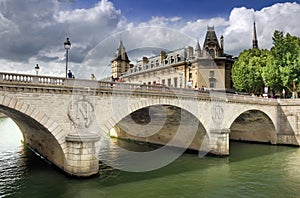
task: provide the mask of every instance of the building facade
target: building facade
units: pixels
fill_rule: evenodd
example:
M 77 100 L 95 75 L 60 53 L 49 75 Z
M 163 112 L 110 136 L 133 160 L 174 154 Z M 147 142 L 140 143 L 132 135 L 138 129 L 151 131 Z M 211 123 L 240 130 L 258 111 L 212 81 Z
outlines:
M 130 63 L 124 46 L 123 45 L 122 40 L 112 61 L 112 76 L 116 79 L 121 78 L 123 82 L 156 85 L 161 85 L 178 88 L 211 89 L 232 89 L 231 74 L 231 69 L 234 62 L 233 57 L 224 53 L 224 39 L 222 35 L 220 39 L 220 44 L 215 32 L 214 27 L 208 27 L 202 50 L 200 46 L 199 41 L 197 41 L 195 48 L 190 46 L 172 51 L 161 51 L 159 55 L 151 57 L 144 57 L 134 65 Z

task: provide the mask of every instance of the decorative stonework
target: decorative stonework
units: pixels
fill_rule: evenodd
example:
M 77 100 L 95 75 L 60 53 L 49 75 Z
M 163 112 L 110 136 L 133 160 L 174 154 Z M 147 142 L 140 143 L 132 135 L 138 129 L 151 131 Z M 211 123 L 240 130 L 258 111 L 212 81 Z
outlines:
M 91 124 L 93 120 L 94 108 L 93 106 L 85 97 L 81 96 L 76 100 L 71 102 L 68 109 L 68 116 L 74 125 L 75 128 L 78 129 L 84 129 L 88 128 Z
M 223 121 L 224 117 L 224 111 L 222 107 L 218 105 L 213 108 L 212 116 L 212 120 L 218 123 L 221 123 Z

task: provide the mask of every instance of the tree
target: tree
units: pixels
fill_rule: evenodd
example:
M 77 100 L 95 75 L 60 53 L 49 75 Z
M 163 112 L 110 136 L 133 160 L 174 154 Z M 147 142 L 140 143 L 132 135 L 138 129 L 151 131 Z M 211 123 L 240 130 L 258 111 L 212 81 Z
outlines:
M 268 81 L 273 82 L 270 85 L 274 86 L 274 89 L 278 90 L 280 88 L 286 88 L 290 92 L 295 92 L 300 91 L 299 80 L 298 78 L 300 74 L 300 38 L 293 36 L 291 36 L 288 32 L 285 37 L 283 33 L 279 31 L 275 30 L 273 37 L 273 46 L 271 49 L 271 51 L 273 58 L 267 65 L 268 69 L 263 73 Z M 266 73 L 270 72 L 269 75 Z
M 261 93 L 264 85 L 264 80 L 262 76 L 262 72 L 264 67 L 266 67 L 267 61 L 269 61 L 271 55 L 269 51 L 267 50 L 262 50 L 258 49 L 254 49 L 244 50 L 239 56 L 237 60 L 233 65 L 232 72 L 232 79 L 235 89 L 239 91 L 245 91 L 248 93 Z
M 263 78 L 265 82 L 265 86 L 269 87 L 274 93 L 279 92 L 281 91 L 283 87 L 280 75 L 280 68 L 276 66 L 276 64 L 274 60 L 274 55 L 273 57 L 272 53 L 269 53 L 266 60 L 266 65 L 263 69 L 262 67 L 262 78 Z
M 232 80 L 235 88 L 239 91 L 245 91 L 249 93 L 257 93 L 264 86 L 269 86 L 274 93 L 280 93 L 284 87 L 289 93 L 294 92 L 297 98 L 297 92 L 300 91 L 300 37 L 292 36 L 288 33 L 285 35 L 281 32 L 276 30 L 273 35 L 273 46 L 270 51 L 266 50 L 253 49 L 245 50 L 239 55 L 238 59 L 234 64 L 232 70 Z

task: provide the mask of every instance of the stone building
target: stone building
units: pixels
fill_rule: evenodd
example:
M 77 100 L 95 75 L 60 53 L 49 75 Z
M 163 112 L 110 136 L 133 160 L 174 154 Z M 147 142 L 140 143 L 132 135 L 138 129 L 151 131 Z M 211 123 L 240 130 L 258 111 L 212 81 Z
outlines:
M 214 27 L 208 27 L 202 50 L 198 40 L 196 44 L 195 49 L 190 46 L 172 51 L 161 51 L 159 55 L 151 57 L 144 57 L 134 65 L 130 63 L 123 43 L 120 40 L 120 44 L 112 61 L 112 74 L 115 79 L 121 78 L 123 82 L 156 85 L 163 85 L 178 88 L 195 88 L 222 89 L 232 89 L 231 74 L 231 69 L 234 62 L 232 56 L 224 53 L 224 39 L 222 35 L 220 38 L 220 44 L 215 32 Z
M 127 54 L 126 49 L 123 45 L 123 43 L 121 40 L 119 46 L 115 53 L 114 58 L 112 61 L 112 77 L 116 79 L 117 79 L 121 76 L 127 72 L 130 67 L 130 61 Z

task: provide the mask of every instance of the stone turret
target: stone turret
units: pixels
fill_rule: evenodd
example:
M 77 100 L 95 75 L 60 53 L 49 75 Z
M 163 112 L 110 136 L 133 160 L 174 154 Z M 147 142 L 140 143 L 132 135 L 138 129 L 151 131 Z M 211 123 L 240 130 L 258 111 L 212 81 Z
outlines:
M 112 76 L 116 79 L 117 79 L 130 68 L 130 61 L 127 54 L 126 49 L 123 44 L 122 40 L 120 40 L 119 46 L 114 55 L 114 59 L 112 61 Z
M 208 27 L 204 43 L 203 48 L 203 56 L 206 57 L 216 58 L 221 56 L 223 55 L 222 52 L 220 45 L 215 32 L 214 27 L 209 27 L 208 25 Z

